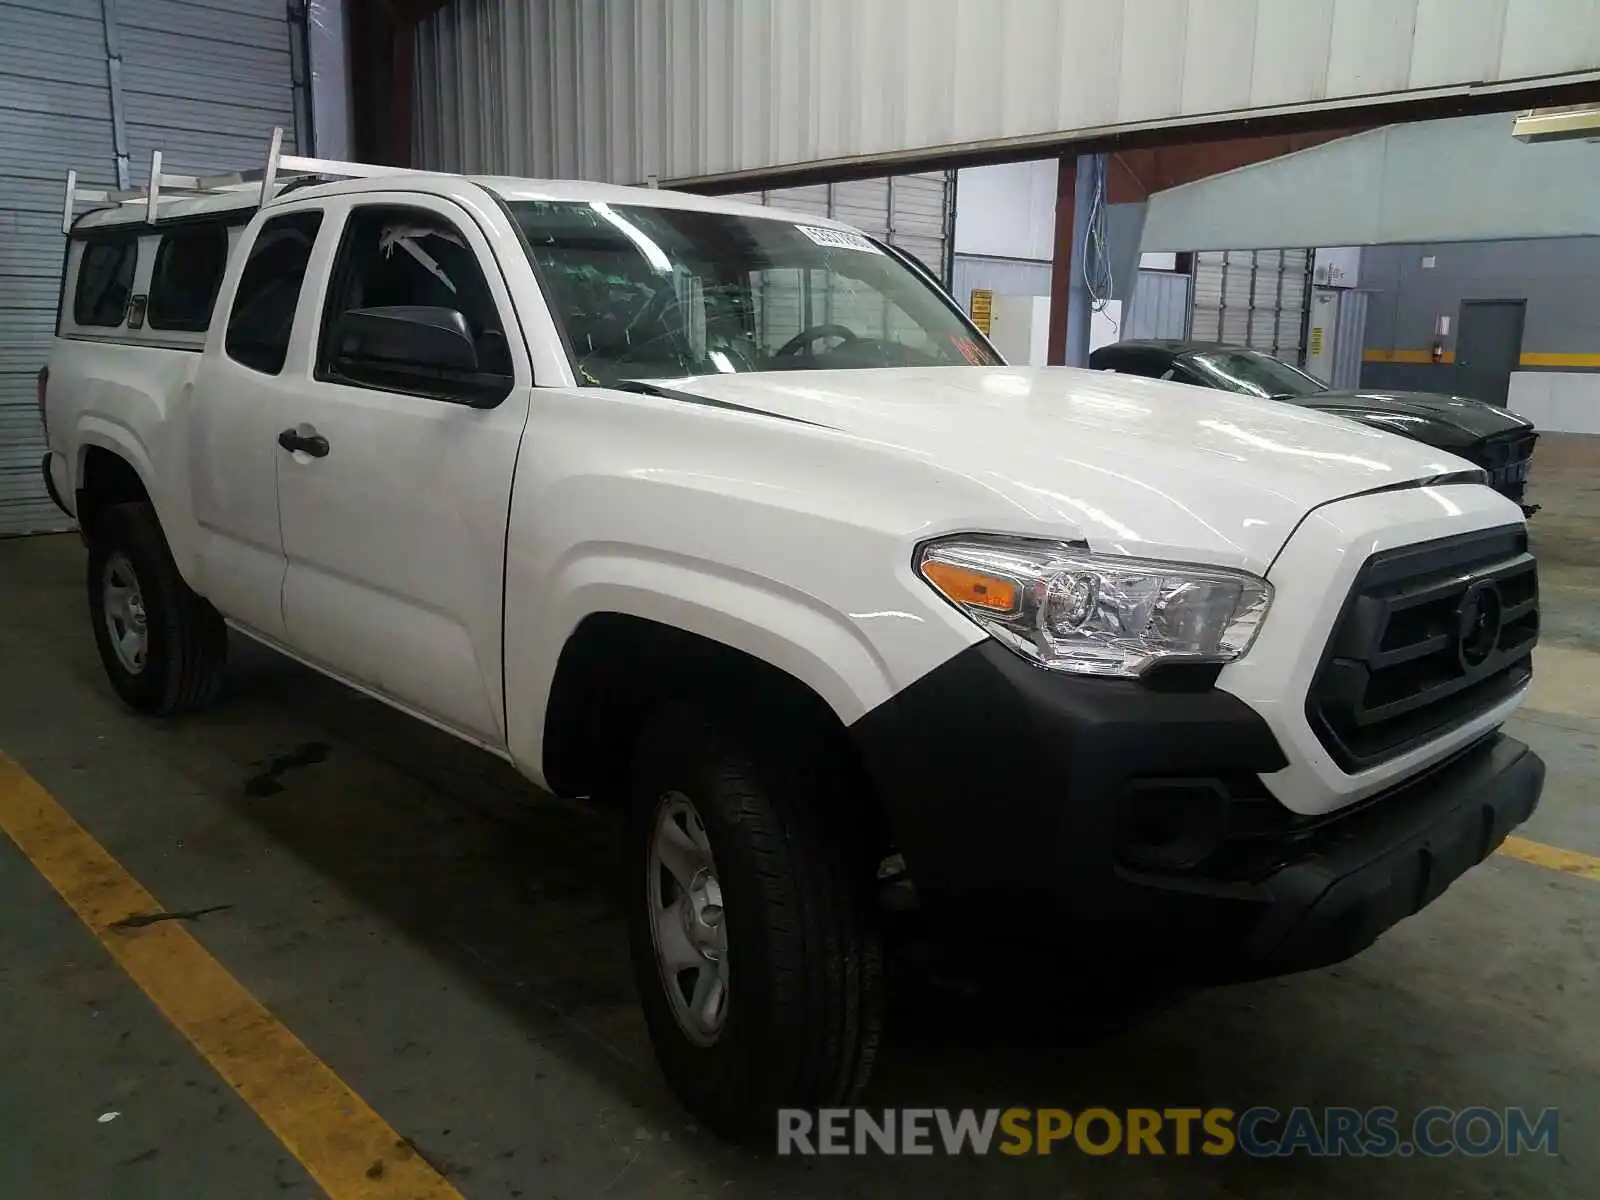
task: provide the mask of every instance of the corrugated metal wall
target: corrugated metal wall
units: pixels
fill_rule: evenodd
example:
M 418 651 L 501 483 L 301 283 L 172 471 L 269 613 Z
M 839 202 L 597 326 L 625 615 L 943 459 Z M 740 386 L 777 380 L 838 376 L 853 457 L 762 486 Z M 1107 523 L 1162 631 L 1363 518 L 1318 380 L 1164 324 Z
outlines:
M 1135 284 L 1129 301 L 1124 305 L 1122 326 L 1119 332 L 1119 340 L 1148 338 L 1163 339 L 1180 339 L 1184 337 L 1189 315 L 1189 276 L 1171 271 L 1141 270 L 1136 273 Z
M 1266 108 L 1328 107 L 1342 100 L 1520 81 L 1539 86 L 1596 69 L 1599 0 L 734 0 L 458 0 L 426 23 L 419 43 L 420 163 L 432 166 L 629 182 L 686 180 L 793 164 L 887 156 L 1003 139 L 1038 140 L 1083 132 L 1231 117 Z
M 1138 270 L 1123 309 L 1117 339 L 1160 338 L 1180 339 L 1185 337 L 1189 316 L 1189 276 L 1170 271 Z M 972 290 L 983 289 L 999 295 L 1050 295 L 1052 266 L 1049 261 L 1010 259 L 958 254 L 954 258 L 952 294 L 969 313 Z
M 1334 336 L 1334 355 L 1330 386 L 1335 389 L 1352 389 L 1360 386 L 1369 296 L 1365 291 L 1345 290 L 1339 294 L 1339 309 Z
M 116 186 L 101 0 L 0 0 L 0 193 L 0 398 L 0 535 L 62 526 L 63 519 L 44 493 L 39 468 L 46 445 L 35 407 L 35 374 L 45 359 L 53 326 L 62 258 L 61 209 L 65 171 L 76 165 L 91 183 Z
M 1052 266 L 1049 261 L 1003 258 L 978 255 L 956 254 L 953 261 L 951 294 L 969 313 L 971 293 L 974 289 L 991 291 L 994 295 L 1022 295 L 1045 296 L 1050 294 Z
M 272 127 L 284 127 L 286 151 L 293 140 L 295 119 L 286 0 L 115 0 L 123 64 L 122 81 L 134 181 L 146 183 L 151 150 L 161 149 L 166 170 L 200 172 L 264 162 Z
M 1189 336 L 1195 339 L 1256 348 L 1298 363 L 1303 362 L 1303 325 L 1309 297 L 1309 265 L 1312 252 L 1303 250 L 1253 250 L 1205 251 L 1195 254 Z
M 39 465 L 46 446 L 35 408 L 35 374 L 46 358 L 54 323 L 63 250 L 60 225 L 65 172 L 75 167 L 86 184 L 117 186 L 117 143 L 111 79 L 117 77 L 123 144 L 133 182 L 146 182 L 150 150 L 162 148 L 168 169 L 178 171 L 252 165 L 264 156 L 272 126 L 294 127 L 285 0 L 0 0 L 0 290 L 0 535 L 60 528 L 66 523 L 43 491 Z

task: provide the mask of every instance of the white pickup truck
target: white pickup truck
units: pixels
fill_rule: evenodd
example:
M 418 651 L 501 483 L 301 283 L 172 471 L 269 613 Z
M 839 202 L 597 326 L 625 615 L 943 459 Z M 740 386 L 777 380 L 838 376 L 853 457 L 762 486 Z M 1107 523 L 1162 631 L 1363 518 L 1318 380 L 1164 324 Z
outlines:
M 82 527 L 93 632 L 113 687 L 136 710 L 171 715 L 215 695 L 230 627 L 512 762 L 537 785 L 622 806 L 627 907 L 638 986 L 662 1070 L 693 1112 L 728 1136 L 769 1134 L 775 1107 L 847 1104 L 867 1079 L 880 1029 L 880 879 L 901 863 L 932 930 L 957 946 L 1042 945 L 1074 956 L 1089 991 L 1126 969 L 1208 984 L 1317 967 L 1356 953 L 1485 857 L 1538 803 L 1543 763 L 1498 729 L 1526 694 L 1538 626 L 1537 580 L 1520 510 L 1449 453 L 1314 411 L 1127 376 L 1006 367 L 921 265 L 835 221 L 708 198 L 580 183 L 395 173 L 274 157 L 260 184 L 154 178 L 166 197 L 110 195 L 79 217 L 72 183 L 60 324 L 40 387 L 51 491 Z

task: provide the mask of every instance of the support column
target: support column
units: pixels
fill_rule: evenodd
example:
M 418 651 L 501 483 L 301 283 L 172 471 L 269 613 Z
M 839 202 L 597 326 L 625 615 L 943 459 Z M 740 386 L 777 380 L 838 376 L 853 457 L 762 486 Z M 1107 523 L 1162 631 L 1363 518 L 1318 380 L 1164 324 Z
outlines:
M 1086 366 L 1089 352 L 1090 310 L 1088 293 L 1083 278 L 1083 255 L 1092 198 L 1095 158 L 1088 155 L 1061 158 L 1059 165 L 1051 294 L 1050 335 L 1047 346 L 1047 362 L 1051 365 Z
M 1067 331 L 1073 261 L 1073 235 L 1075 212 L 1077 156 L 1063 156 L 1058 161 L 1058 169 L 1052 261 L 1050 320 L 1047 344 L 1047 364 L 1064 365 L 1067 361 Z
M 1065 364 L 1084 368 L 1088 363 L 1092 314 L 1090 293 L 1084 275 L 1087 258 L 1086 246 L 1093 206 L 1096 171 L 1100 156 L 1079 155 L 1076 162 L 1074 210 L 1072 228 L 1072 253 L 1065 353 Z

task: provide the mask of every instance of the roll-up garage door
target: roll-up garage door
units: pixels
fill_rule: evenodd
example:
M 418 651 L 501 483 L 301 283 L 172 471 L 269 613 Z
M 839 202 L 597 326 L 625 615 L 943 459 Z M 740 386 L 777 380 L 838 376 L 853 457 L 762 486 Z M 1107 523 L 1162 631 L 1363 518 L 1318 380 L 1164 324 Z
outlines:
M 945 172 L 768 190 L 729 198 L 840 220 L 915 256 L 935 277 L 944 280 L 949 208 L 952 190 Z M 768 353 L 802 329 L 818 323 L 843 322 L 866 335 L 895 338 L 903 317 L 879 299 L 853 305 L 830 294 L 804 318 L 801 313 L 812 304 L 803 273 L 794 269 L 765 271 L 756 291 L 758 339 Z
M 69 523 L 46 496 L 39 467 L 46 446 L 36 407 L 36 374 L 48 355 L 58 297 L 63 246 L 60 227 L 65 173 L 76 168 L 84 186 L 119 187 L 119 164 L 131 185 L 147 183 L 150 150 L 160 148 L 167 171 L 193 173 L 248 167 L 264 162 L 271 129 L 282 125 L 291 144 L 296 105 L 291 64 L 291 29 L 282 0 L 0 0 L 0 270 L 0 536 L 65 528 Z
M 1304 361 L 1303 335 L 1309 296 L 1310 250 L 1263 250 L 1205 251 L 1195 253 L 1189 336 L 1195 340 L 1220 342 L 1259 349 L 1301 366 Z
M 946 246 L 952 191 L 948 172 L 932 172 L 841 183 L 777 189 L 729 198 L 825 216 L 850 224 L 915 256 L 939 279 L 946 283 Z

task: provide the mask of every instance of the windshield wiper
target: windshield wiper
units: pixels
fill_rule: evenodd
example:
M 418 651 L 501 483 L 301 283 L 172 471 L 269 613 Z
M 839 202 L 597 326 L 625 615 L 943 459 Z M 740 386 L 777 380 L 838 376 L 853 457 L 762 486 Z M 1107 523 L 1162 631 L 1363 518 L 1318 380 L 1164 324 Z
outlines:
M 617 381 L 610 386 L 616 390 L 664 398 L 692 404 L 793 422 L 820 428 L 834 429 L 835 427 L 780 413 L 747 406 L 661 385 L 646 380 L 630 379 Z

